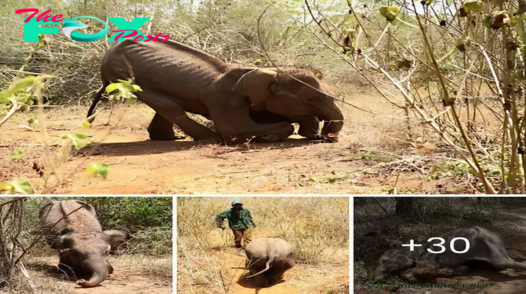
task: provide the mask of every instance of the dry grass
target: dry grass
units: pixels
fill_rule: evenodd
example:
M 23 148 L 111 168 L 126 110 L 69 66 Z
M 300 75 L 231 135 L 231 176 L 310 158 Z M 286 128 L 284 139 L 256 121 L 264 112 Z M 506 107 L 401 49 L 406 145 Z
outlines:
M 348 244 L 349 240 L 348 223 L 348 198 L 266 198 L 242 198 L 245 207 L 250 210 L 257 225 L 253 238 L 268 237 L 280 237 L 291 243 L 294 249 L 294 256 L 297 267 L 301 268 L 301 275 L 287 279 L 291 285 L 302 285 L 307 289 L 311 289 L 312 285 L 324 280 L 330 281 L 337 268 L 348 266 Z M 232 252 L 233 238 L 231 232 L 227 230 L 223 232 L 215 227 L 213 220 L 218 213 L 228 209 L 231 198 L 216 197 L 212 198 L 191 198 L 178 198 L 178 277 L 181 293 L 196 293 L 204 287 L 215 293 L 238 293 L 232 290 L 235 286 L 235 277 L 243 273 L 244 252 Z M 229 273 L 231 267 L 240 267 L 242 268 Z M 318 293 L 316 292 L 301 292 L 305 293 Z
M 447 165 L 450 158 L 456 156 L 449 150 L 426 150 L 426 144 L 436 148 L 438 140 L 428 129 L 413 118 L 411 120 L 415 148 L 409 144 L 404 112 L 387 102 L 355 75 L 344 76 L 340 73 L 332 73 L 327 79 L 333 86 L 331 92 L 340 94 L 346 101 L 375 114 L 371 114 L 347 105 L 341 106 L 347 120 L 340 137 L 340 142 L 335 144 L 252 144 L 236 146 L 204 145 L 188 142 L 143 142 L 149 137 L 146 130 L 154 111 L 143 104 L 116 104 L 111 112 L 108 104 L 99 104 L 99 114 L 90 129 L 84 129 L 79 125 L 84 119 L 87 107 L 73 106 L 53 108 L 45 111 L 44 120 L 47 124 L 49 143 L 63 145 L 62 135 L 72 132 L 88 134 L 100 149 L 88 147 L 80 152 L 61 152 L 58 146 L 51 147 L 47 153 L 39 146 L 33 145 L 42 143 L 43 133 L 33 132 L 17 127 L 35 115 L 34 111 L 17 115 L 3 127 L 6 135 L 0 139 L 0 181 L 8 181 L 19 178 L 29 178 L 38 192 L 87 194 L 96 193 L 265 193 L 359 193 L 370 194 L 387 193 L 398 185 L 398 193 L 446 193 L 473 192 L 464 176 L 452 180 L 450 175 L 438 182 L 425 181 L 434 170 L 433 165 Z M 110 164 L 110 178 L 106 181 L 88 176 L 85 169 L 90 162 L 105 162 Z M 36 164 L 48 171 L 55 170 L 46 183 L 32 167 Z M 20 159 L 15 160 L 10 157 L 11 152 L 23 150 L 25 155 Z M 51 160 L 43 161 L 43 154 L 48 154 Z M 151 174 L 157 174 L 156 180 L 152 178 Z M 438 154 L 441 158 L 428 156 Z
M 172 281 L 172 257 L 168 255 L 156 257 L 141 255 L 123 255 L 121 256 L 111 256 L 109 259 L 110 264 L 115 268 L 114 277 L 104 282 L 98 292 L 113 293 L 111 289 L 124 281 L 131 287 L 139 276 L 142 280 L 148 280 L 164 287 L 171 287 Z M 38 294 L 69 293 L 76 293 L 75 286 L 75 282 L 73 277 L 68 278 L 55 267 L 59 257 L 52 253 L 48 255 L 36 256 L 28 256 L 26 265 L 32 282 L 36 285 L 35 291 L 30 287 L 27 279 L 18 273 L 11 288 L 8 293 L 27 294 L 40 293 Z

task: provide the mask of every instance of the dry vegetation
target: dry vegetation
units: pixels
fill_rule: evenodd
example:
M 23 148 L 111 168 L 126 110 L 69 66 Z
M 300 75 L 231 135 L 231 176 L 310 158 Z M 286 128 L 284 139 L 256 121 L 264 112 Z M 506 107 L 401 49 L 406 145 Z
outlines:
M 268 288 L 259 289 L 260 293 L 348 293 L 349 282 L 348 275 L 349 265 L 348 198 L 278 198 L 268 197 L 249 198 L 241 197 L 245 207 L 250 210 L 257 225 L 253 238 L 270 237 L 278 237 L 287 240 L 293 247 L 296 266 L 285 274 L 285 282 Z M 215 227 L 214 219 L 217 214 L 229 208 L 231 198 L 215 197 L 211 198 L 191 197 L 178 197 L 178 293 L 255 293 L 256 289 L 251 280 L 245 281 L 241 278 L 244 273 L 244 251 L 236 251 L 233 245 L 233 238 L 230 230 L 222 231 Z

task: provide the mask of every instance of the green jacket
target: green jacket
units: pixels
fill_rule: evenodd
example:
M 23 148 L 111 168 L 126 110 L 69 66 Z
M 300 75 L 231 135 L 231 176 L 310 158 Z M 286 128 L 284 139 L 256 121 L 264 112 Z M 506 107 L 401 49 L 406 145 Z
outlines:
M 217 215 L 216 220 L 216 224 L 218 228 L 222 227 L 224 219 L 228 219 L 229 223 L 229 227 L 236 230 L 241 229 L 246 229 L 250 227 L 256 226 L 253 220 L 250 212 L 248 209 L 244 208 L 241 209 L 240 213 L 236 213 L 233 208 L 231 208 Z

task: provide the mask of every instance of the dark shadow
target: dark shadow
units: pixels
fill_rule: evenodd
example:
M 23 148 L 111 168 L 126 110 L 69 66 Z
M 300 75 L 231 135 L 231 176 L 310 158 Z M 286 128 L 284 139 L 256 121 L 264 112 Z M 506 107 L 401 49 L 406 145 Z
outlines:
M 59 268 L 59 267 L 41 263 L 35 262 L 27 262 L 26 264 L 28 268 L 30 268 L 33 270 L 40 272 L 45 275 L 51 278 L 63 280 L 68 281 L 75 281 L 79 278 L 71 271 L 64 271 Z
M 237 284 L 245 288 L 254 289 L 256 289 L 256 291 L 259 291 L 260 289 L 269 288 L 278 284 L 284 283 L 286 281 L 282 279 L 278 282 L 272 284 L 267 287 L 262 287 L 257 284 L 255 278 L 244 279 L 246 275 L 243 275 L 238 279 Z
M 477 277 L 477 276 L 486 278 L 490 282 L 502 282 L 518 280 L 526 280 L 526 272 L 521 276 L 512 276 L 500 273 L 498 269 L 497 269 L 487 262 L 481 261 L 467 261 L 464 265 L 468 266 L 470 270 L 468 274 L 458 277 L 464 277 L 462 276 L 471 277 Z
M 153 141 L 147 140 L 145 141 L 114 143 L 98 143 L 89 145 L 75 154 L 78 156 L 95 156 L 99 155 L 110 156 L 129 156 L 140 155 L 159 154 L 177 151 L 184 151 L 192 148 L 207 147 L 209 144 L 192 141 Z M 234 152 L 253 152 L 259 149 L 267 149 L 271 148 L 280 149 L 284 149 L 300 147 L 308 145 L 322 143 L 321 141 L 314 141 L 306 139 L 288 139 L 283 142 L 263 143 L 258 142 L 249 144 L 250 148 L 243 144 L 227 146 L 225 146 L 225 153 Z

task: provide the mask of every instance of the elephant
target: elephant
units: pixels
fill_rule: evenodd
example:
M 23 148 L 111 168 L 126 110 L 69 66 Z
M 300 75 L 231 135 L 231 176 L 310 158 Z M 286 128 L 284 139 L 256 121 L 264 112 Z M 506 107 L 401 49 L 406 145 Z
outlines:
M 440 277 L 448 277 L 468 274 L 469 270 L 469 263 L 475 261 L 486 262 L 498 270 L 513 269 L 526 270 L 526 262 L 520 262 L 508 254 L 502 238 L 495 233 L 481 227 L 475 227 L 455 229 L 440 236 L 440 240 L 428 241 L 413 250 L 407 248 L 401 249 L 392 249 L 385 252 L 380 258 L 375 273 L 375 281 L 383 280 L 390 275 L 399 275 L 404 279 L 412 282 L 430 280 Z M 453 246 L 455 240 L 459 241 L 455 252 Z M 465 245 L 458 239 L 464 239 Z
M 284 272 L 288 270 L 294 266 L 292 255 L 292 246 L 286 241 L 280 238 L 258 238 L 249 243 L 245 248 L 245 252 L 247 257 L 246 266 L 252 274 L 244 278 L 248 279 L 255 276 L 257 284 L 263 287 L 267 287 L 281 281 L 283 277 Z
M 291 122 L 300 124 L 299 134 L 311 140 L 324 140 L 328 142 L 336 142 L 343 125 L 344 115 L 335 103 L 334 98 L 321 91 L 321 74 L 313 70 L 299 67 L 269 68 L 252 68 L 235 64 L 226 63 L 207 53 L 174 41 L 158 42 L 137 42 L 127 39 L 112 47 L 103 58 L 101 66 L 102 87 L 96 92 L 87 116 L 92 119 L 96 106 L 107 86 L 120 80 L 131 80 L 143 90 L 135 93 L 139 100 L 145 103 L 156 112 L 147 130 L 151 140 L 176 140 L 173 129 L 174 124 L 196 141 L 214 141 L 222 143 L 242 143 L 252 139 L 269 142 L 283 141 L 295 131 Z M 216 132 L 192 120 L 185 112 L 199 114 L 213 121 Z M 320 131 L 320 121 L 324 121 L 324 125 Z
M 86 202 L 78 200 L 62 200 L 60 201 L 48 201 L 43 204 L 39 214 L 43 236 L 47 244 L 53 249 L 58 250 L 60 259 L 58 268 L 67 273 L 72 273 L 79 278 L 76 283 L 82 287 L 95 287 L 105 280 L 113 272 L 113 268 L 105 258 L 112 248 L 117 248 L 124 243 L 129 241 L 129 233 L 115 230 L 103 231 L 94 208 Z

